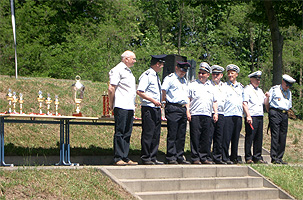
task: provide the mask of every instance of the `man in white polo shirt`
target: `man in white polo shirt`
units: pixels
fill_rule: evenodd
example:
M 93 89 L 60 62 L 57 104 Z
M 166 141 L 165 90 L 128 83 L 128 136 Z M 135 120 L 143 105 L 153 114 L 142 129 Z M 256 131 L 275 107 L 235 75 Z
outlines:
M 129 149 L 131 133 L 132 133 L 133 119 L 135 107 L 136 87 L 135 82 L 135 78 L 132 73 L 130 69 L 136 61 L 136 57 L 134 53 L 130 51 L 125 51 L 121 56 L 121 62 L 112 69 L 110 70 L 109 75 L 110 82 L 108 90 L 109 97 L 110 109 L 114 111 L 115 124 L 114 145 L 114 165 L 137 165 L 138 163 L 133 161 L 128 158 Z

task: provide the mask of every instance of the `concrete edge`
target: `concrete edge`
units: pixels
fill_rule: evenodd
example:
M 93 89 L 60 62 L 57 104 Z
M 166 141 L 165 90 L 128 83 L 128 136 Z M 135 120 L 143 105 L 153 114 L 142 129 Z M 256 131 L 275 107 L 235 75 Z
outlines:
M 108 172 L 110 171 L 105 168 L 107 167 L 95 167 L 95 169 L 97 169 L 101 171 L 101 173 L 102 173 L 106 176 L 110 178 L 112 181 L 121 186 L 121 187 L 132 195 L 139 200 L 142 200 L 142 198 L 141 198 L 136 194 L 134 192 L 130 191 L 128 187 L 124 186 L 126 185 L 124 184 L 110 172 Z
M 277 188 L 279 191 L 279 198 L 284 199 L 291 199 L 295 200 L 295 198 L 289 194 L 284 190 L 272 182 L 267 178 L 257 171 L 250 166 L 248 166 L 248 174 L 252 176 L 259 176 L 263 178 L 263 182 L 264 186 L 273 188 Z

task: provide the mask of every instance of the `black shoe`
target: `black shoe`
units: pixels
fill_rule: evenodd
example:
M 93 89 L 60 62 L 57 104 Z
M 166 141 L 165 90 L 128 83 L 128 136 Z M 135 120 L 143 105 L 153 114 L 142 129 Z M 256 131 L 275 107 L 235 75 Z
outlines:
M 226 160 L 226 164 L 235 164 L 233 162 L 228 160 L 227 162 Z M 223 160 L 223 162 L 224 162 L 224 161 Z
M 221 164 L 226 165 L 227 163 L 220 160 L 221 161 L 215 161 L 215 164 Z
M 175 160 L 171 160 L 166 162 L 168 163 L 166 164 L 173 164 L 177 165 L 179 163 Z
M 274 164 L 283 164 L 278 160 L 272 160 L 271 163 Z
M 143 165 L 154 165 L 156 164 L 152 161 L 142 161 Z
M 160 161 L 156 160 L 153 160 L 155 161 L 151 161 L 156 165 L 164 165 L 164 163 Z
M 211 161 L 205 160 L 206 161 L 202 161 L 202 164 L 215 164 Z
M 202 163 L 198 160 L 194 160 L 196 161 L 192 161 L 192 164 L 201 165 Z
M 288 163 L 282 160 L 279 162 L 284 165 L 288 165 Z
M 232 161 L 234 162 L 232 163 L 237 164 L 243 164 L 243 162 L 237 159 L 236 159 Z
M 188 161 L 184 160 L 179 160 L 178 163 L 181 164 L 192 164 Z
M 259 160 L 254 162 L 257 164 L 267 164 L 267 162 L 263 160 Z
M 254 161 L 250 159 L 251 160 L 247 160 L 246 163 L 247 164 L 254 164 Z

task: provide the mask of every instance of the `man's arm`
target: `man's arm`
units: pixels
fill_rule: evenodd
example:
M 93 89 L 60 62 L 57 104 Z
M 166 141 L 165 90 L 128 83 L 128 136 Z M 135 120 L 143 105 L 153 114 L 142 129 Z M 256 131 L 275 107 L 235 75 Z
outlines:
M 246 119 L 247 123 L 252 124 L 252 118 L 249 111 L 248 106 L 248 104 L 245 100 L 243 103 L 243 109 L 246 115 Z
M 165 101 L 166 101 L 166 91 L 164 90 L 162 90 L 162 102 Z
M 264 100 L 265 107 L 267 111 L 268 113 L 269 111 L 269 107 L 270 109 L 269 102 L 270 93 L 268 92 L 265 93 L 266 98 Z
M 145 92 L 138 90 L 137 89 L 137 94 L 142 98 L 147 100 L 151 102 L 156 106 L 161 106 L 161 102 L 158 101 L 148 96 Z
M 109 84 L 108 89 L 109 103 L 109 109 L 112 110 L 113 110 L 113 105 L 115 96 L 115 92 L 117 87 L 116 85 Z
M 218 121 L 218 104 L 216 100 L 214 103 L 213 101 L 213 108 L 214 112 L 213 119 L 215 123 Z

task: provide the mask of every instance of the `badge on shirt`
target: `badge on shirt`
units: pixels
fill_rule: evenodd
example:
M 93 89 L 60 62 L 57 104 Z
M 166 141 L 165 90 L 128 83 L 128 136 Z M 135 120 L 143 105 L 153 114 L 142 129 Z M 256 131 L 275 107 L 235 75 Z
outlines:
M 282 100 L 280 99 L 282 98 L 278 98 L 278 101 Z

